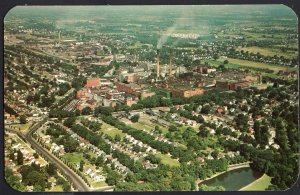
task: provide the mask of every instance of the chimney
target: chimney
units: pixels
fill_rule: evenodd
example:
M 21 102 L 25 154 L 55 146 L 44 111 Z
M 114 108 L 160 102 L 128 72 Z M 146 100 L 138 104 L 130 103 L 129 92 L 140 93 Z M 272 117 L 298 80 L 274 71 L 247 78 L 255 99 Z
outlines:
M 171 79 L 172 75 L 172 49 L 170 52 L 170 57 L 169 70 L 169 76 Z
M 61 39 L 61 31 L 59 31 L 58 38 L 58 42 L 60 45 Z
M 159 53 L 159 49 L 157 49 L 157 68 L 156 66 L 157 72 L 157 78 L 159 78 L 160 74 L 160 64 Z

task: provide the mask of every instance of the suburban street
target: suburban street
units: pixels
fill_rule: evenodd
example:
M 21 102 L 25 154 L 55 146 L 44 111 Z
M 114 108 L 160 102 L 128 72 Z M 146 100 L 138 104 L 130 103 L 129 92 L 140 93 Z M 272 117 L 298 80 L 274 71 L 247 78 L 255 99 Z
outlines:
M 32 137 L 32 135 L 37 129 L 41 127 L 43 123 L 48 119 L 44 118 L 43 120 L 32 126 L 26 135 L 17 130 L 16 130 L 9 128 L 5 128 L 9 131 L 15 133 L 30 144 L 33 149 L 34 149 L 50 162 L 54 163 L 61 172 L 66 174 L 67 175 L 68 175 L 74 186 L 78 191 L 89 191 L 91 190 L 83 180 L 80 176 L 79 176 L 72 170 L 60 160 L 44 148 L 37 143 Z M 103 191 L 114 188 L 112 187 L 108 187 L 106 188 L 102 188 L 96 191 Z

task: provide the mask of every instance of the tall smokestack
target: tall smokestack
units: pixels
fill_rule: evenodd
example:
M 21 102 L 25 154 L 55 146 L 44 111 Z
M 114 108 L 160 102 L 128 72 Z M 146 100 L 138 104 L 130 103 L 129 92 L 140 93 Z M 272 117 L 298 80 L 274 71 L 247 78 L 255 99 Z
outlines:
M 170 56 L 169 69 L 169 76 L 171 79 L 172 75 L 172 49 L 170 52 Z
M 58 38 L 58 42 L 60 45 L 61 39 L 61 31 L 59 31 Z
M 157 49 L 157 68 L 156 66 L 157 72 L 157 78 L 159 78 L 160 74 L 160 60 L 159 56 L 160 58 L 159 53 L 159 49 Z

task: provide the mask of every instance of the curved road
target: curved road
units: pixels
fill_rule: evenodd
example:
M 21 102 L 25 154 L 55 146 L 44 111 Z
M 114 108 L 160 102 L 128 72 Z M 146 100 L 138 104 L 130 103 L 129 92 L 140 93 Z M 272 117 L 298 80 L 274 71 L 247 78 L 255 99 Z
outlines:
M 45 159 L 46 158 L 53 163 L 56 164 L 57 168 L 59 169 L 69 177 L 74 185 L 78 191 L 91 191 L 91 190 L 83 180 L 80 176 L 79 176 L 59 159 L 44 148 L 37 143 L 32 137 L 33 132 L 34 132 L 44 124 L 44 123 L 49 118 L 44 118 L 44 119 L 33 126 L 30 129 L 25 135 L 20 132 L 19 131 L 8 128 L 6 128 L 7 130 L 17 134 L 19 136 L 23 139 L 27 141 L 32 147 L 34 149 L 38 152 L 44 155 Z M 94 189 L 96 191 L 103 191 L 113 189 L 113 187 L 111 186 L 107 186 L 109 187 L 98 189 L 100 190 Z

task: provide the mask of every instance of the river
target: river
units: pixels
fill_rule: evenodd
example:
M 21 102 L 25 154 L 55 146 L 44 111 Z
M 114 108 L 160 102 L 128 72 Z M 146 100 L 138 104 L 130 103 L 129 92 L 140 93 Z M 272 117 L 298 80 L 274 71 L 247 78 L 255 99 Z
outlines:
M 245 167 L 243 168 L 235 169 L 224 173 L 217 176 L 211 179 L 206 180 L 200 183 L 199 185 L 204 184 L 208 186 L 222 186 L 224 187 L 226 191 L 237 191 L 243 187 L 251 183 L 259 178 L 264 174 L 260 173 L 253 170 L 249 167 Z

